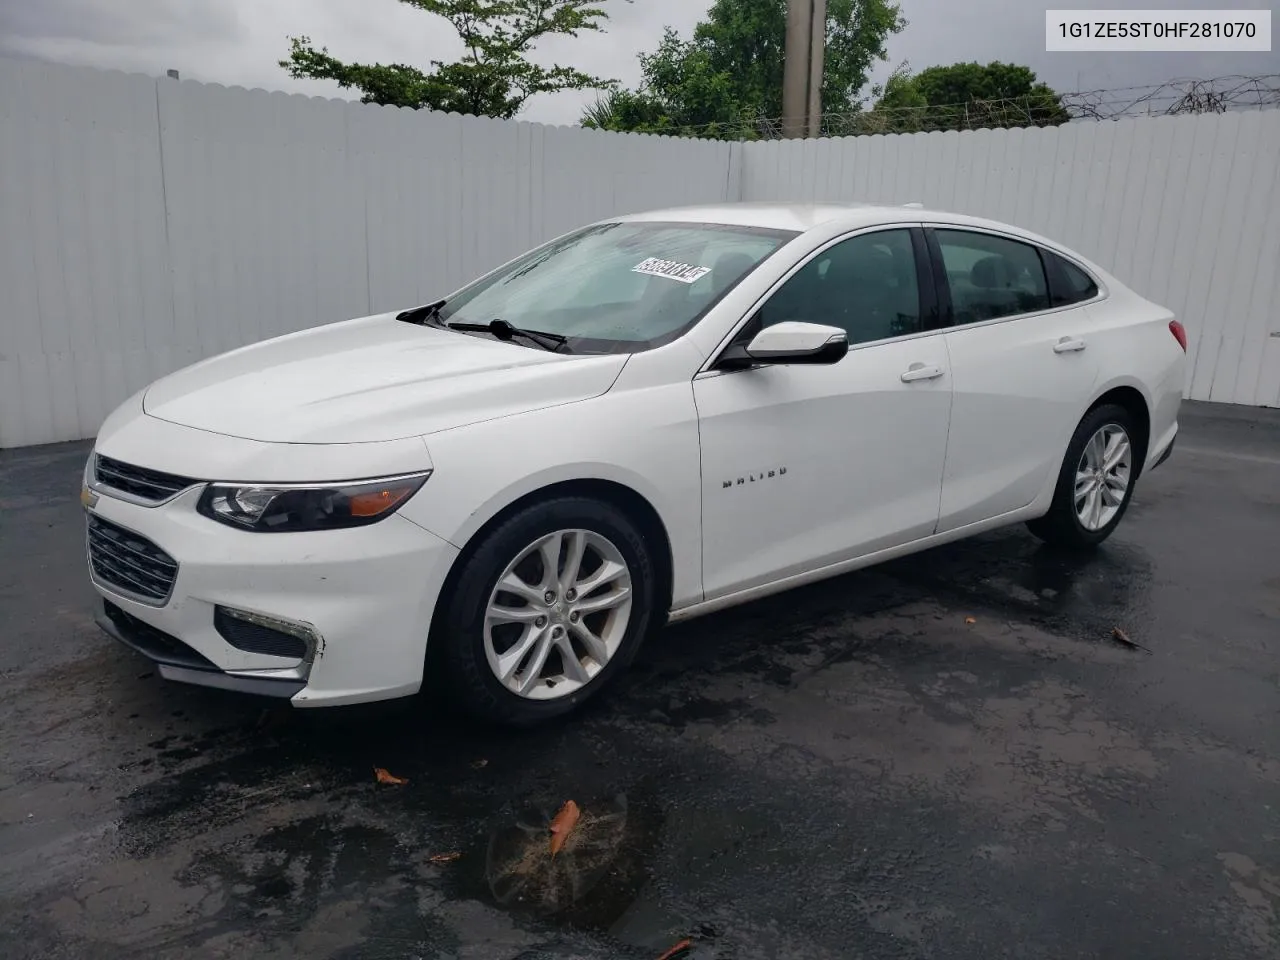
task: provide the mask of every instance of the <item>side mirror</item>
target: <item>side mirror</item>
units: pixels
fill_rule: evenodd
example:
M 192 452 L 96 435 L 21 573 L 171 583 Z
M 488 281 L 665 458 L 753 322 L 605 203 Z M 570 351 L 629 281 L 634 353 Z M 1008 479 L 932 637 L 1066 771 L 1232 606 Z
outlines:
M 745 346 L 735 346 L 726 351 L 720 364 L 723 368 L 738 369 L 756 364 L 798 364 L 827 365 L 837 363 L 847 355 L 849 348 L 847 333 L 842 328 L 805 322 L 787 321 L 765 328 Z

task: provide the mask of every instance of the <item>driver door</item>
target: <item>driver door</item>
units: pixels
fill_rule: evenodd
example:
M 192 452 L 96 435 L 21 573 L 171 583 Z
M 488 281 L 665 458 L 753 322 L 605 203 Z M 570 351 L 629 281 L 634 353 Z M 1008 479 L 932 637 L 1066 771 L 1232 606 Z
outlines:
M 920 282 L 918 267 L 924 239 L 918 230 L 902 228 L 857 234 L 821 250 L 778 288 L 746 327 L 739 341 L 774 323 L 795 320 L 841 327 L 847 331 L 851 350 L 840 362 L 827 365 L 766 365 L 736 370 L 711 370 L 698 375 L 693 384 L 700 425 L 702 469 L 704 591 L 707 601 L 932 535 L 938 522 L 951 402 L 948 353 L 931 287 Z

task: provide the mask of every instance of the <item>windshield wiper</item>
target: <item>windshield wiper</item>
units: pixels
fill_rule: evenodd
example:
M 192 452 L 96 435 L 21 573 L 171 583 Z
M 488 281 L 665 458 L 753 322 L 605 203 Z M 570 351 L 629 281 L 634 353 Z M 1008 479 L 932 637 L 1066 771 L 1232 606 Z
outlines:
M 463 323 L 444 323 L 450 329 L 468 332 L 488 332 L 498 339 L 509 342 L 517 336 L 523 338 L 550 352 L 558 352 L 568 343 L 568 338 L 561 335 L 547 332 L 519 328 L 502 319 L 496 319 L 487 324 Z
M 446 304 L 447 300 L 440 300 L 435 302 L 410 309 L 398 314 L 396 320 L 422 325 L 440 321 L 440 312 Z

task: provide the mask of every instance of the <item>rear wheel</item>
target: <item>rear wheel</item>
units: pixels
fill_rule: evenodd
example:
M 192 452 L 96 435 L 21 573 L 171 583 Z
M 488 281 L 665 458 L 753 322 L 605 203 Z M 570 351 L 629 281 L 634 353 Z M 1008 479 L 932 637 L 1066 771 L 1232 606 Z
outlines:
M 482 720 L 524 726 L 570 712 L 597 693 L 631 662 L 652 618 L 655 576 L 644 538 L 626 514 L 609 504 L 584 498 L 561 498 L 529 506 L 500 524 L 469 551 L 431 643 L 459 705 Z
M 1133 439 L 1135 432 L 1133 417 L 1123 406 L 1109 404 L 1093 409 L 1081 422 L 1072 438 L 1062 465 L 1050 510 L 1046 515 L 1027 524 L 1032 533 L 1051 544 L 1073 548 L 1089 548 L 1101 543 L 1114 532 L 1126 512 L 1133 493 L 1139 462 Z

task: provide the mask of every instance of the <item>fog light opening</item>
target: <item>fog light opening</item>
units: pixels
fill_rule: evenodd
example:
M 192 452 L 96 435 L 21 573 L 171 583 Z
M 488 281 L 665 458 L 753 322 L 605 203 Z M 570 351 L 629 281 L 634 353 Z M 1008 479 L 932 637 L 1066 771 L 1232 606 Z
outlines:
M 215 607 L 214 624 L 219 635 L 233 647 L 246 652 L 298 661 L 302 664 L 310 664 L 323 648 L 322 637 L 311 624 L 219 605 Z

